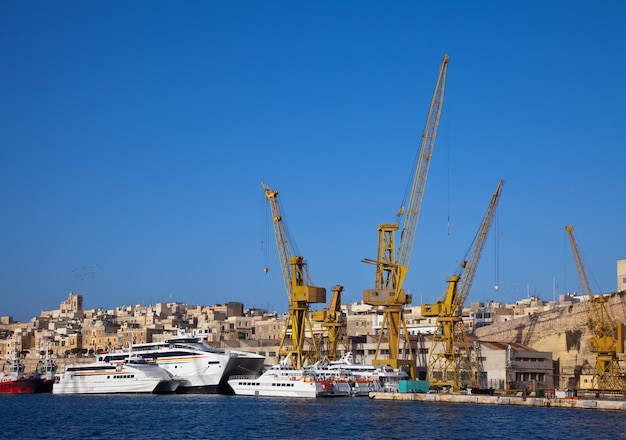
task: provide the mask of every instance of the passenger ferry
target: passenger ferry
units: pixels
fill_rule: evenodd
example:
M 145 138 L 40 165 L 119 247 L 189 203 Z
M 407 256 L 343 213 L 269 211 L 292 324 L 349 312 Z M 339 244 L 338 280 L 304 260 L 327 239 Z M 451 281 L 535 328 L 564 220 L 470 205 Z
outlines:
M 177 388 L 179 384 L 169 373 L 156 365 L 151 364 L 140 358 L 128 357 L 123 362 L 117 364 L 101 362 L 86 364 L 69 365 L 65 367 L 64 372 L 56 375 L 52 390 L 52 394 L 99 394 L 122 393 L 173 393 Z
M 304 373 L 304 370 L 298 370 L 283 362 L 272 366 L 260 376 L 243 375 L 230 377 L 228 383 L 236 395 L 254 396 L 287 397 L 314 398 L 319 397 L 324 390 L 323 383 Z
M 257 375 L 263 368 L 264 356 L 239 351 L 215 349 L 204 344 L 196 337 L 184 334 L 163 342 L 133 344 L 130 349 L 116 350 L 98 356 L 98 361 L 116 363 L 122 362 L 131 352 L 136 355 L 155 363 L 168 372 L 180 382 L 177 393 L 216 393 L 233 394 L 227 382 L 232 375 Z

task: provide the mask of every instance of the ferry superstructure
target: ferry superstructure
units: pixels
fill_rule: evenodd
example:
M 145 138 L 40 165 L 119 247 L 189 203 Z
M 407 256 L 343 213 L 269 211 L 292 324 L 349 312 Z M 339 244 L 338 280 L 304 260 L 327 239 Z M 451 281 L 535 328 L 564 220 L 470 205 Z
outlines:
M 52 394 L 101 394 L 124 393 L 171 393 L 175 391 L 179 384 L 168 372 L 154 364 L 149 363 L 142 359 L 127 358 L 121 363 L 96 362 L 88 364 L 67 365 L 62 373 L 56 375 L 52 390 Z
M 233 393 L 227 383 L 229 376 L 245 374 L 251 375 L 258 374 L 262 369 L 265 358 L 260 355 L 238 351 L 216 349 L 201 343 L 199 338 L 188 336 L 183 336 L 170 339 L 164 342 L 158 342 L 139 344 L 133 344 L 131 349 L 117 350 L 97 356 L 98 360 L 104 362 L 121 362 L 130 352 L 154 363 L 168 372 L 180 383 L 177 392 L 182 393 Z

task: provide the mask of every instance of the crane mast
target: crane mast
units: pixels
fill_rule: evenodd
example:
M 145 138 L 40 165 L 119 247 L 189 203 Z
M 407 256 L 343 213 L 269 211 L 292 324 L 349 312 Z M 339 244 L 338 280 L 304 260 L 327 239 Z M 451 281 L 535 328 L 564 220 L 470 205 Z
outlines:
M 443 101 L 447 69 L 448 56 L 446 53 L 441 66 L 436 88 L 433 96 L 422 140 L 420 152 L 408 203 L 401 235 L 401 241 L 398 250 L 397 264 L 408 269 L 414 246 L 415 237 L 431 159 L 437 133 Z M 403 211 L 402 207 L 398 213 L 398 217 L 402 215 Z
M 412 378 L 416 377 L 416 364 L 404 318 L 403 306 L 411 303 L 412 297 L 403 290 L 403 283 L 407 273 L 413 248 L 415 235 L 431 158 L 442 108 L 447 70 L 448 57 L 446 53 L 442 61 L 425 128 L 422 138 L 418 162 L 415 172 L 408 204 L 406 210 L 402 207 L 398 213 L 398 217 L 405 216 L 400 241 L 396 244 L 395 233 L 399 227 L 399 222 L 388 224 L 381 224 L 378 228 L 377 260 L 362 260 L 376 265 L 375 288 L 364 290 L 364 302 L 370 305 L 383 307 L 383 320 L 373 364 L 386 364 L 394 368 L 408 366 Z M 400 359 L 400 339 L 403 331 L 407 345 L 408 358 Z M 381 356 L 381 344 L 383 335 L 387 335 L 389 356 L 386 360 Z
M 430 350 L 427 374 L 427 379 L 432 387 L 450 386 L 454 389 L 480 386 L 473 372 L 470 350 L 462 317 L 462 310 L 469 293 L 488 235 L 501 193 L 503 181 L 500 180 L 490 202 L 489 206 L 467 255 L 461 263 L 458 271 L 447 280 L 448 287 L 435 304 L 422 304 L 422 317 L 436 317 L 436 328 Z
M 326 303 L 326 289 L 314 286 L 309 277 L 307 266 L 302 256 L 294 255 L 295 245 L 290 237 L 282 215 L 278 198 L 278 192 L 269 188 L 262 182 L 265 195 L 271 206 L 277 248 L 283 279 L 289 302 L 289 314 L 279 346 L 279 356 L 281 360 L 288 358 L 294 368 L 299 369 L 303 368 L 307 362 L 314 363 L 319 359 L 319 349 L 315 340 L 309 315 L 309 303 Z M 290 328 L 292 344 L 290 349 L 285 345 Z M 310 337 L 310 350 L 305 347 L 307 330 Z
M 593 294 L 585 269 L 577 242 L 574 236 L 574 226 L 566 225 L 565 229 L 568 234 L 578 276 L 580 287 L 585 298 L 585 304 L 587 316 L 587 326 L 591 334 L 591 352 L 596 354 L 596 362 L 593 383 L 593 389 L 597 391 L 610 392 L 622 392 L 626 389 L 623 375 L 617 354 L 623 352 L 623 325 L 615 322 L 609 314 L 605 304 L 605 298 L 602 294 L 596 298 Z

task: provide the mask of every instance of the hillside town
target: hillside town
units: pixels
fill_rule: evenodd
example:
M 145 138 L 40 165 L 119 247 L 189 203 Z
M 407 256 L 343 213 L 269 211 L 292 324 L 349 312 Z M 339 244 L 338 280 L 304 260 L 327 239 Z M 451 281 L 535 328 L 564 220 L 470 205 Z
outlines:
M 51 356 L 59 366 L 73 363 L 92 362 L 97 354 L 138 344 L 164 340 L 183 332 L 200 338 L 205 344 L 219 349 L 244 351 L 264 356 L 266 366 L 278 363 L 278 348 L 287 324 L 287 314 L 278 314 L 255 308 L 245 308 L 243 303 L 233 302 L 209 306 L 184 304 L 177 302 L 122 306 L 107 310 L 101 308 L 85 310 L 83 306 L 84 296 L 70 291 L 67 298 L 61 301 L 58 309 L 42 312 L 28 322 L 15 322 L 11 316 L 0 316 L 0 348 L 2 357 L 8 359 L 17 352 L 32 369 L 43 356 Z M 463 320 L 476 360 L 481 363 L 480 382 L 483 386 L 498 389 L 521 389 L 539 386 L 559 387 L 584 386 L 584 372 L 578 372 L 575 379 L 583 383 L 573 383 L 574 375 L 561 375 L 557 366 L 564 366 L 563 354 L 560 349 L 541 346 L 529 336 L 517 341 L 477 336 L 489 328 L 497 329 L 507 324 L 530 329 L 529 319 L 560 310 L 567 310 L 582 317 L 572 324 L 572 330 L 579 328 L 579 340 L 585 327 L 584 312 L 579 294 L 563 294 L 555 301 L 545 301 L 533 295 L 510 304 L 492 301 L 486 304 L 475 302 L 463 309 Z M 341 304 L 342 314 L 346 324 L 346 337 L 339 341 L 339 352 L 343 355 L 349 354 L 356 363 L 370 364 L 377 351 L 378 336 L 381 330 L 382 313 L 380 308 L 361 303 Z M 435 328 L 435 318 L 422 316 L 420 306 L 406 307 L 405 318 L 409 336 L 403 339 L 403 352 L 413 351 L 417 359 L 418 377 L 425 378 L 427 357 Z M 313 335 L 321 343 L 327 330 L 318 322 L 313 323 Z M 578 343 L 578 350 L 584 353 L 585 349 Z

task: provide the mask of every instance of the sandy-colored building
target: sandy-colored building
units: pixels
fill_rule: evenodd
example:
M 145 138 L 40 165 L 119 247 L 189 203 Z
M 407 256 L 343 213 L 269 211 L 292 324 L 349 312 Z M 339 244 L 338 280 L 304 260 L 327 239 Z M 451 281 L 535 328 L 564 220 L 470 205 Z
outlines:
M 551 353 L 534 350 L 521 344 L 481 341 L 473 345 L 479 349 L 478 357 L 481 365 L 481 388 L 530 390 L 554 386 L 554 369 Z

